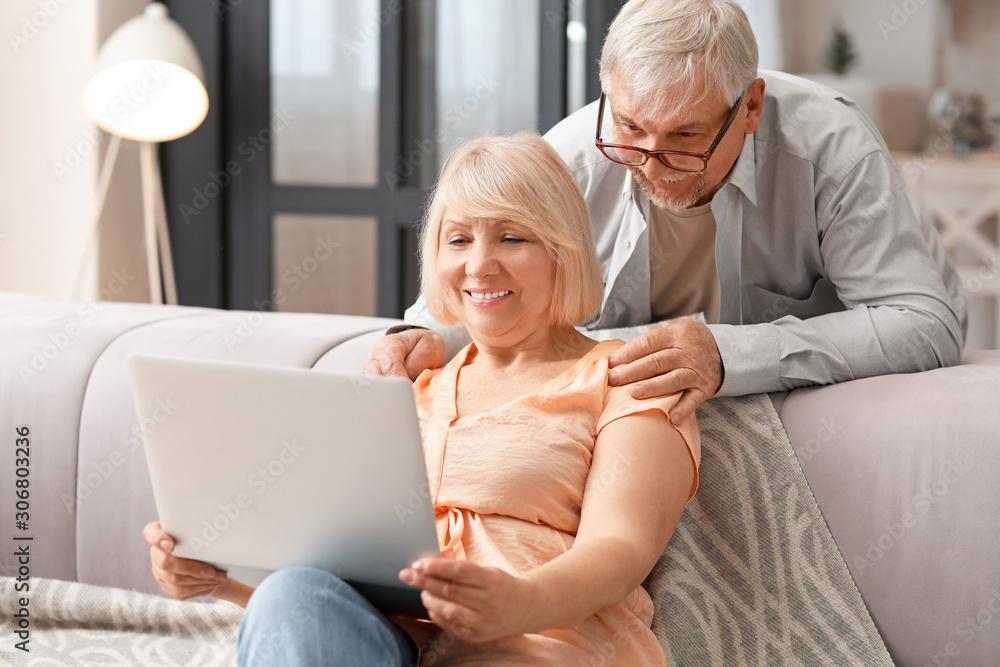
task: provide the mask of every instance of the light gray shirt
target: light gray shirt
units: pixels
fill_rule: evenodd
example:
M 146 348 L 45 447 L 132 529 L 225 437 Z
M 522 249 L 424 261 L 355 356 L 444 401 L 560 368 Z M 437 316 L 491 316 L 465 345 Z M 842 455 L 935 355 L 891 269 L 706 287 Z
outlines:
M 719 395 L 741 395 L 844 381 L 879 374 L 924 370 L 959 363 L 965 335 L 965 300 L 959 280 L 931 223 L 919 220 L 878 130 L 851 100 L 826 87 L 783 73 L 761 72 L 767 88 L 758 131 L 745 137 L 743 149 L 726 181 L 710 202 L 717 223 L 716 258 L 720 288 L 719 324 L 710 325 L 726 371 Z M 635 326 L 650 323 L 649 200 L 625 167 L 611 162 L 593 145 L 598 105 L 594 102 L 560 122 L 545 136 L 568 164 L 587 199 L 605 284 L 602 309 L 587 329 Z M 461 328 L 444 328 L 433 321 L 421 297 L 407 312 L 404 319 L 440 330 L 452 352 L 469 340 Z M 669 260 L 671 248 L 653 248 L 653 261 Z

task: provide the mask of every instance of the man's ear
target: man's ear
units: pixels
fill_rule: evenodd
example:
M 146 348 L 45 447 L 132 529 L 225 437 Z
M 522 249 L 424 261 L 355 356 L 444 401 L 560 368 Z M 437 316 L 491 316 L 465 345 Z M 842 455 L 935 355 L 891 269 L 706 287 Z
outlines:
M 745 122 L 744 131 L 745 134 L 751 134 L 756 131 L 758 126 L 763 104 L 764 97 L 765 83 L 762 78 L 758 78 L 750 86 L 745 96 L 745 102 L 747 106 L 748 112 Z

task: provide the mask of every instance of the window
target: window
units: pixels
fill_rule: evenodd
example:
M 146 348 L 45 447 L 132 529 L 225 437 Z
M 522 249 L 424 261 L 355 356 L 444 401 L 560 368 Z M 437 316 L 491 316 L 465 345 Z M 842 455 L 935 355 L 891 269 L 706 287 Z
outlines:
M 419 290 L 416 228 L 440 165 L 458 141 L 483 134 L 532 129 L 544 132 L 563 116 L 599 94 L 595 64 L 605 29 L 619 3 L 576 0 L 428 0 L 254 0 L 171 0 L 171 14 L 191 33 L 205 65 L 212 107 L 206 123 L 188 139 L 165 146 L 163 161 L 181 303 L 249 309 L 304 310 L 399 317 Z M 199 185 L 214 181 L 219 191 L 191 220 L 173 214 Z

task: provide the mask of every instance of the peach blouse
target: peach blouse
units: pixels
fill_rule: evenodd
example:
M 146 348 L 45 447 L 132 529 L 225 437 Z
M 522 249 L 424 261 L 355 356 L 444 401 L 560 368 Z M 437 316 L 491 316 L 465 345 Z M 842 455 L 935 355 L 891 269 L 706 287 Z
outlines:
M 609 356 L 624 342 L 616 340 L 599 343 L 572 367 L 533 391 L 496 408 L 457 419 L 456 402 L 457 377 L 475 344 L 468 346 L 443 368 L 423 372 L 414 383 L 432 499 L 435 507 L 439 539 L 444 557 L 461 558 L 516 574 L 527 572 L 559 556 L 572 546 L 580 521 L 581 509 L 597 435 L 611 420 L 653 409 L 666 413 L 678 402 L 679 395 L 636 400 L 625 389 L 607 384 Z M 443 633 L 414 632 L 424 651 L 421 664 L 448 665 L 494 664 L 501 665 L 588 665 L 596 658 L 603 665 L 665 665 L 664 653 L 650 629 L 653 608 L 649 596 L 640 586 L 617 605 L 606 607 L 570 630 L 555 630 L 475 644 L 461 641 Z M 701 444 L 694 417 L 675 425 L 689 447 L 695 469 L 694 495 Z

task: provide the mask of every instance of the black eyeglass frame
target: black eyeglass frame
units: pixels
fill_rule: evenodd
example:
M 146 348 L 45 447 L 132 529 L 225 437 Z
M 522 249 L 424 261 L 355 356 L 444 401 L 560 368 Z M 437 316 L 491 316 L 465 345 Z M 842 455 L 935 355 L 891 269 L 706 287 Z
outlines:
M 601 137 L 601 133 L 606 102 L 606 93 L 602 92 L 600 100 L 595 145 L 609 160 L 627 166 L 644 166 L 650 157 L 655 157 L 668 168 L 687 173 L 699 173 L 707 170 L 708 162 L 717 147 L 734 121 L 741 106 L 745 93 L 741 93 L 727 117 L 718 134 L 708 149 L 702 153 L 666 150 L 648 150 L 634 146 L 604 142 Z M 676 155 L 701 159 L 703 168 L 695 170 L 679 168 L 667 163 L 663 158 L 666 155 Z M 640 152 L 644 156 L 644 160 L 638 164 L 625 163 L 609 155 L 605 148 L 618 148 Z

